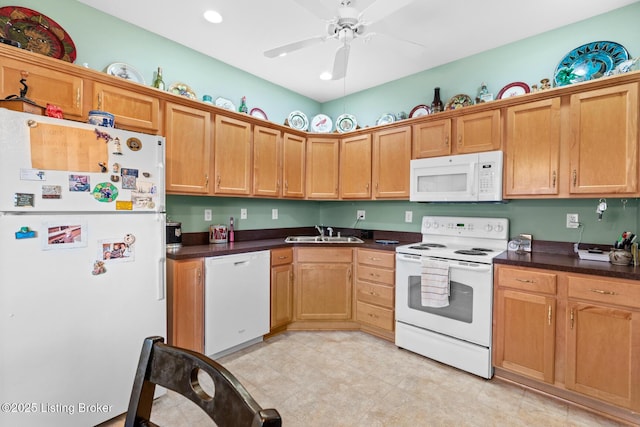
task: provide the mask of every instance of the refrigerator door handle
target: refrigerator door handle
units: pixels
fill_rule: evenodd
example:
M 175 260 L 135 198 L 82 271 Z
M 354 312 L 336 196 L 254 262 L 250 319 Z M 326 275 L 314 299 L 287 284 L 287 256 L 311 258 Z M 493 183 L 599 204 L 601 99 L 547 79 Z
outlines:
M 157 300 L 165 300 L 165 284 L 166 258 L 161 258 L 158 263 L 159 269 L 159 278 L 157 292 Z

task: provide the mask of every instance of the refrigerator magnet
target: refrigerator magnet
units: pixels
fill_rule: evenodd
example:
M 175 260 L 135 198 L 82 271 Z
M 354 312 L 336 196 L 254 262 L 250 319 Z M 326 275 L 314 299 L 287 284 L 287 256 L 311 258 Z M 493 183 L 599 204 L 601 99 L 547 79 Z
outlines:
M 71 174 L 69 177 L 69 192 L 90 192 L 90 179 L 89 175 L 82 175 Z
M 104 182 L 96 185 L 92 193 L 95 199 L 100 202 L 113 202 L 118 196 L 118 189 L 112 184 L 108 182 Z
M 109 133 L 101 131 L 96 128 L 95 130 L 94 128 L 96 135 L 96 139 L 104 139 L 106 143 L 114 139 L 110 136 L 110 134 Z
M 14 207 L 33 207 L 35 206 L 34 202 L 35 198 L 34 194 L 28 193 L 14 193 Z
M 22 226 L 19 231 L 15 232 L 15 238 L 18 239 L 35 238 L 37 233 L 33 230 L 29 230 L 31 229 L 27 226 Z
M 114 155 L 122 155 L 121 143 L 118 137 L 116 137 L 114 141 L 114 151 L 111 153 Z
M 61 199 L 62 193 L 62 187 L 59 185 L 43 185 L 42 188 L 42 198 L 45 199 Z
M 99 260 L 96 260 L 93 265 L 92 275 L 98 275 L 106 273 L 106 269 L 103 261 Z
M 131 201 L 123 201 L 117 200 L 116 203 L 116 210 L 119 211 L 129 211 L 133 210 L 133 202 Z
M 126 143 L 128 148 L 133 151 L 138 151 L 142 148 L 142 144 L 140 140 L 138 138 L 132 137 L 127 139 Z

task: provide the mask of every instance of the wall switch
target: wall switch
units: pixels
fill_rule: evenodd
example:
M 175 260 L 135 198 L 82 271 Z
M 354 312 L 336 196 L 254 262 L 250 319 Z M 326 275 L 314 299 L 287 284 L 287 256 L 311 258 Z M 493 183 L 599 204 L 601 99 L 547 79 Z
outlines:
M 212 219 L 212 210 L 210 209 L 205 209 L 204 212 L 204 221 L 211 221 Z
M 356 219 L 359 220 L 365 220 L 365 210 L 357 210 L 357 214 Z
M 405 211 L 405 222 L 407 223 L 411 223 L 412 221 L 412 211 Z
M 240 214 L 240 219 L 247 219 L 248 214 L 247 213 L 247 209 L 243 208 L 242 207 Z
M 579 218 L 578 214 L 567 214 L 566 217 L 566 228 L 578 228 L 579 226 Z
M 272 219 L 274 220 L 278 219 L 278 209 L 272 209 Z

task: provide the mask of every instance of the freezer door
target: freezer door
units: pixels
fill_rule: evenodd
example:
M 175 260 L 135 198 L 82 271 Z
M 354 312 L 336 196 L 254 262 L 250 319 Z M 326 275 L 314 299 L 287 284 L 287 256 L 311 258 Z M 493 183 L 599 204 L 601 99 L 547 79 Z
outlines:
M 165 141 L 163 137 L 138 133 L 11 111 L 0 107 L 0 211 L 9 212 L 133 212 L 165 212 L 164 184 L 165 180 Z
M 2 277 L 0 284 L 0 402 L 35 405 L 26 412 L 23 407 L 16 407 L 16 411 L 0 411 L 0 426 L 91 426 L 112 418 L 126 411 L 141 348 L 144 338 L 153 335 L 166 336 L 166 307 L 164 281 L 165 264 L 164 251 L 164 214 L 149 213 L 134 215 L 99 214 L 80 216 L 56 215 L 0 215 L 0 270 Z M 15 238 L 23 226 L 37 233 L 35 237 Z

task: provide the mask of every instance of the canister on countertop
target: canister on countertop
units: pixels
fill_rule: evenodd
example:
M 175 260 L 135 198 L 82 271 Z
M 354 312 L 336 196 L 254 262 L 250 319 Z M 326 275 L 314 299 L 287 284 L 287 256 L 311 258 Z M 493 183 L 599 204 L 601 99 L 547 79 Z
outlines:
M 182 242 L 181 223 L 179 222 L 166 222 L 166 244 L 167 248 L 174 248 L 182 246 Z
M 209 239 L 210 243 L 227 243 L 227 225 L 211 225 L 209 228 Z

